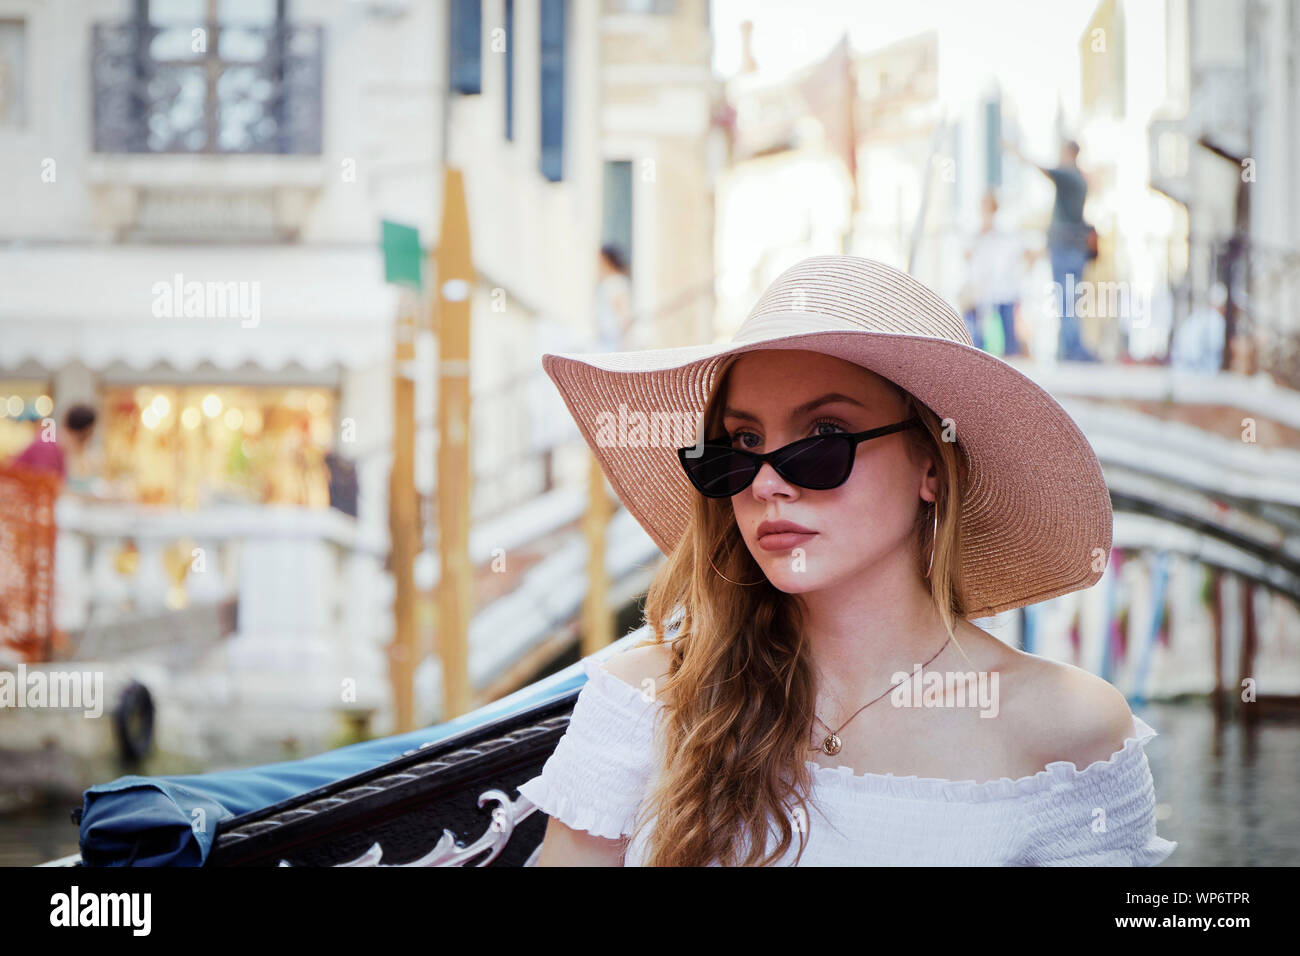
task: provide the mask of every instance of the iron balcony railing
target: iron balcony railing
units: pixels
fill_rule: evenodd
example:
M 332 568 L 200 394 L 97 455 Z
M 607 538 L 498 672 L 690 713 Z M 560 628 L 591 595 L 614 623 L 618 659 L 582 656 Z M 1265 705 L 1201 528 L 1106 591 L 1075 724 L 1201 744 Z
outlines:
M 134 20 L 94 24 L 92 37 L 94 117 L 94 151 L 100 153 L 260 154 L 317 155 L 321 153 L 323 28 L 315 23 L 240 24 L 221 22 L 170 25 Z

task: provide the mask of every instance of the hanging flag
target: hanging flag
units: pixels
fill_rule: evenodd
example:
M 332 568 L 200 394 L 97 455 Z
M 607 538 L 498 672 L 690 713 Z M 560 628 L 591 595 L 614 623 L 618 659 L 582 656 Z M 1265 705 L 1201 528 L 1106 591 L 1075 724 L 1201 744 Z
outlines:
M 808 113 L 818 119 L 824 129 L 829 149 L 843 161 L 853 183 L 857 178 L 855 118 L 854 114 L 855 90 L 851 47 L 847 31 L 821 62 L 813 66 L 797 84 L 797 88 L 806 105 Z
M 417 229 L 391 221 L 382 220 L 382 244 L 385 266 L 385 282 L 406 285 L 418 290 L 422 288 L 422 268 L 423 258 Z

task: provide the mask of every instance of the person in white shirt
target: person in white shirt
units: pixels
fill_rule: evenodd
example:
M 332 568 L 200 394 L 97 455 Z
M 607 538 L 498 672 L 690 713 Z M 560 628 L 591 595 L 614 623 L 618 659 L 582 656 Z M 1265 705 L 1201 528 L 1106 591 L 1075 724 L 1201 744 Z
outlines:
M 1215 283 L 1207 294 L 1208 304 L 1194 311 L 1175 329 L 1170 350 L 1170 365 L 1177 369 L 1214 373 L 1221 370 L 1225 341 L 1227 290 L 1223 283 Z
M 596 292 L 596 348 L 603 352 L 616 351 L 626 345 L 633 331 L 634 319 L 632 308 L 631 286 L 626 259 L 621 249 L 615 244 L 606 244 L 601 247 L 599 265 L 600 277 Z
M 994 219 L 999 205 L 993 192 L 989 190 L 981 200 L 982 226 L 967 249 L 968 279 L 963 291 L 963 307 L 964 317 L 974 345 L 994 354 L 1016 355 L 1024 352 L 1016 336 L 1015 321 L 1025 249 L 1020 237 L 997 226 Z

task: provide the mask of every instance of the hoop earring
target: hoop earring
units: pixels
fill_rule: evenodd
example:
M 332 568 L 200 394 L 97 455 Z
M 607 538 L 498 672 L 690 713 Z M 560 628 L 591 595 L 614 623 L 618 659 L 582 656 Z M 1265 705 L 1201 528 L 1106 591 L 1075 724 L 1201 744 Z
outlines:
M 932 535 L 932 542 L 931 553 L 929 563 L 925 577 L 929 579 L 932 568 L 935 548 L 937 541 L 937 498 L 933 505 L 934 519 Z
M 729 582 L 741 586 L 752 586 L 762 583 L 766 578 L 762 578 L 754 582 L 736 582 L 722 574 L 715 566 L 710 557 L 709 559 L 710 565 L 717 574 Z

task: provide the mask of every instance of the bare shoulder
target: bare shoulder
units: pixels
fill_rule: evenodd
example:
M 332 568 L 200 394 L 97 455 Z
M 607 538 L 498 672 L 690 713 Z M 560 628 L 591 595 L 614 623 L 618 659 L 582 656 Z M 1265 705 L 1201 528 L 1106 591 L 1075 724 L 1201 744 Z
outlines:
M 639 690 L 651 689 L 656 696 L 663 692 L 671 662 L 671 645 L 667 642 L 660 644 L 637 645 L 610 657 L 601 665 L 608 673 Z
M 1043 764 L 1063 760 L 1073 762 L 1080 770 L 1097 760 L 1107 760 L 1122 748 L 1134 731 L 1132 710 L 1122 692 L 1106 680 L 1077 666 L 1012 649 L 1015 661 L 1014 693 L 1008 696 L 1007 703 L 1018 718 L 1016 723 L 1022 734 L 1024 744 Z
M 955 622 L 954 633 L 959 644 L 954 656 L 944 658 L 950 663 L 958 662 L 971 665 L 978 669 L 1006 673 L 1014 670 L 1018 664 L 1018 651 L 998 638 L 966 620 L 960 618 Z

